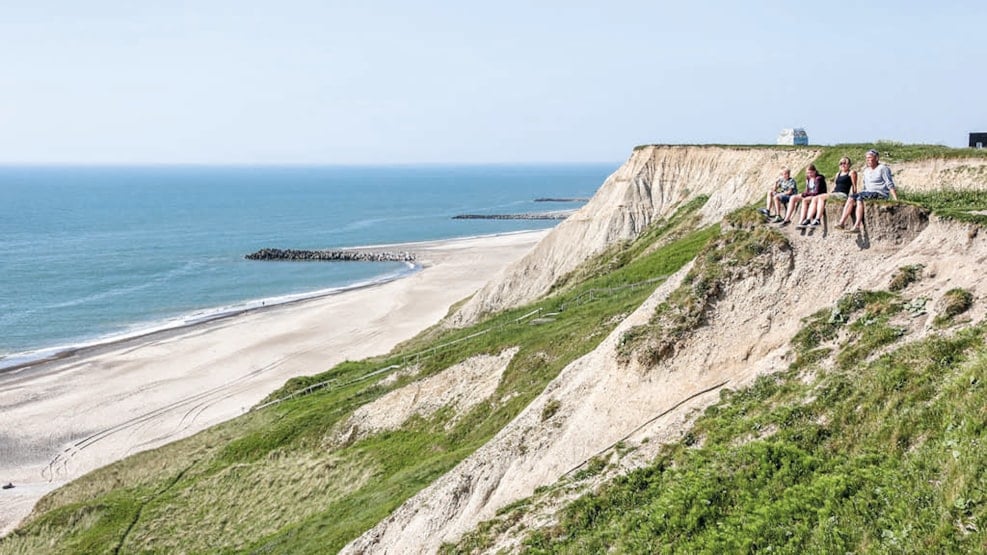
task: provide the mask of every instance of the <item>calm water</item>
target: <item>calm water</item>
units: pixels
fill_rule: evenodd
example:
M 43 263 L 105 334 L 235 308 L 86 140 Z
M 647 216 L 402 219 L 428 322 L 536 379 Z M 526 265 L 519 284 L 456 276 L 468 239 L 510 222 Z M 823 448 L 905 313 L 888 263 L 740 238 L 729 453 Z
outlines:
M 617 165 L 228 168 L 212 167 L 0 167 L 0 369 L 71 346 L 90 344 L 211 317 L 225 312 L 399 276 L 412 270 L 400 263 L 250 262 L 242 256 L 263 247 L 314 249 L 464 237 L 555 226 L 557 221 L 451 220 L 455 214 L 540 212 L 580 207 L 580 203 L 534 203 L 536 197 L 590 197 Z

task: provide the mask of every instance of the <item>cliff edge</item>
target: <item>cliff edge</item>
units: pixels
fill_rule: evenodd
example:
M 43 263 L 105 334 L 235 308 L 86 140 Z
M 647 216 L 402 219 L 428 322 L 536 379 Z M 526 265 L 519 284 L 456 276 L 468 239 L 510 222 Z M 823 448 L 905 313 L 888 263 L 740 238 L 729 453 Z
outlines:
M 635 238 L 653 222 L 670 215 L 683 203 L 699 195 L 707 195 L 709 199 L 701 211 L 702 224 L 719 221 L 726 213 L 762 198 L 784 165 L 796 172 L 820 155 L 818 150 L 799 148 L 785 149 L 777 148 L 658 145 L 637 148 L 626 162 L 608 178 L 587 204 L 560 224 L 530 253 L 495 277 L 471 298 L 449 320 L 450 325 L 463 326 L 476 322 L 482 315 L 520 305 L 546 294 L 557 280 L 575 269 L 578 265 L 616 242 Z

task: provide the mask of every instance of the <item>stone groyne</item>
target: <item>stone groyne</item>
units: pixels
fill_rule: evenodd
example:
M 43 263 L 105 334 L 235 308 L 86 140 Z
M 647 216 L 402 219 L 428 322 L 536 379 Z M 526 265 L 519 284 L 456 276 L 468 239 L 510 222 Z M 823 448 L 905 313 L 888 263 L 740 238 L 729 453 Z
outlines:
M 384 251 L 380 252 L 357 250 L 306 250 L 265 248 L 245 256 L 247 260 L 277 260 L 300 261 L 350 261 L 373 262 L 412 262 L 416 259 L 414 253 L 403 251 L 398 252 Z
M 453 216 L 452 219 L 477 219 L 500 220 L 564 220 L 575 211 L 552 211 L 554 212 L 534 213 L 506 214 L 464 214 Z

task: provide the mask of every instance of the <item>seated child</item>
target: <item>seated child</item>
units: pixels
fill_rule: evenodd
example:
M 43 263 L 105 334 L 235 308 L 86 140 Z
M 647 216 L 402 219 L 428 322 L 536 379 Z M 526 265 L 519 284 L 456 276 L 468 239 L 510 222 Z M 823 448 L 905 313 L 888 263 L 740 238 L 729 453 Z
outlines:
M 785 167 L 781 170 L 781 175 L 776 181 L 768 192 L 766 199 L 766 207 L 758 211 L 768 218 L 772 218 L 775 223 L 783 221 L 781 216 L 783 209 L 783 204 L 786 208 L 791 197 L 797 195 L 797 185 L 795 180 L 791 177 L 789 168 Z
M 814 164 L 810 164 L 806 170 L 806 188 L 804 192 L 791 197 L 785 217 L 781 223 L 782 226 L 786 225 L 791 222 L 791 218 L 797 206 L 801 205 L 800 216 L 800 228 L 808 224 L 806 217 L 808 206 L 814 196 L 827 192 L 825 177 L 818 173 Z

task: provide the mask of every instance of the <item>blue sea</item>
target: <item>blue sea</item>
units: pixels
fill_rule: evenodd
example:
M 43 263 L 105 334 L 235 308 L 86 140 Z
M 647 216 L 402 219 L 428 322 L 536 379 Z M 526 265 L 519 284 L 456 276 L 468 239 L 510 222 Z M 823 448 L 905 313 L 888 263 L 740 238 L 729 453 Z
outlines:
M 531 213 L 578 208 L 581 202 L 535 203 L 535 197 L 589 198 L 618 165 L 595 165 L 319 167 L 211 167 L 189 166 L 129 167 L 0 167 L 0 370 L 69 350 L 192 323 L 254 307 L 299 299 L 400 277 L 416 270 L 405 263 L 329 262 L 264 262 L 244 260 L 244 255 L 262 248 L 320 249 L 375 245 L 506 233 L 555 226 L 556 220 L 452 220 L 455 214 Z

